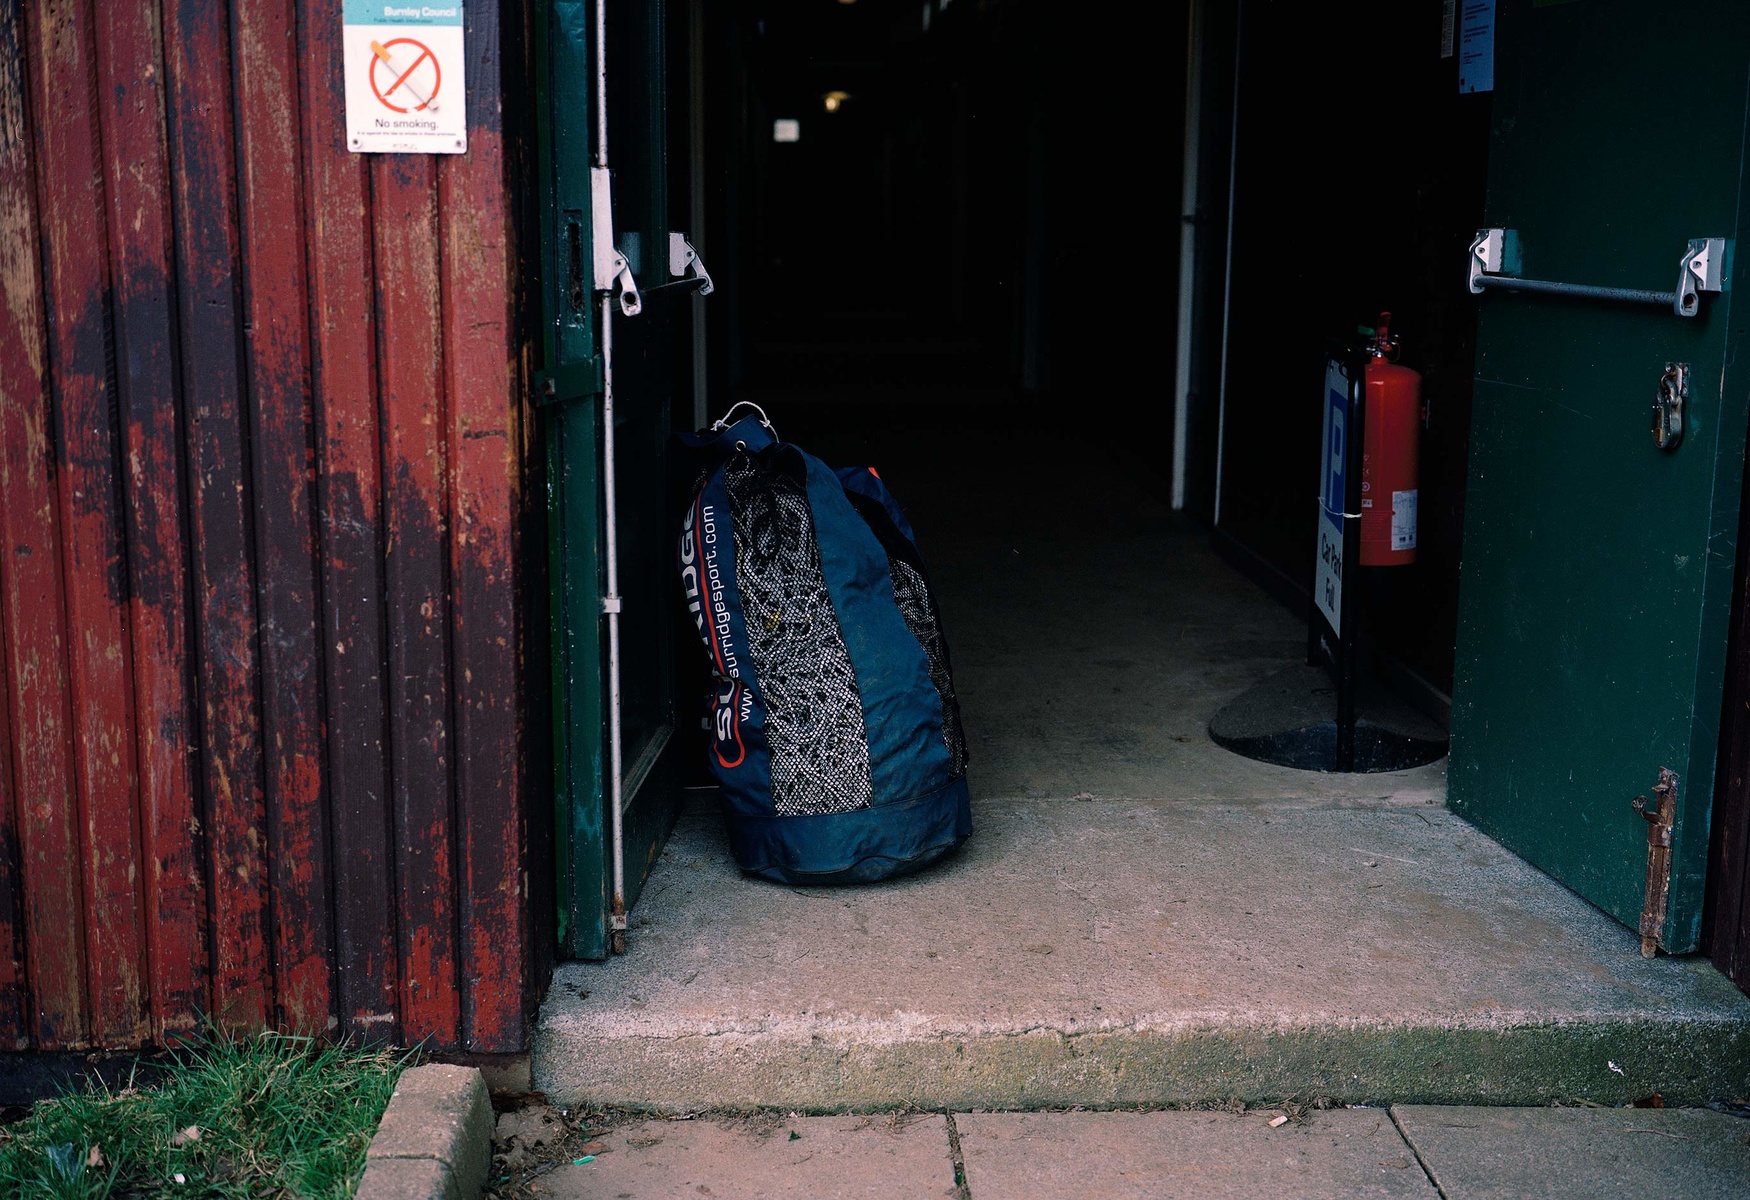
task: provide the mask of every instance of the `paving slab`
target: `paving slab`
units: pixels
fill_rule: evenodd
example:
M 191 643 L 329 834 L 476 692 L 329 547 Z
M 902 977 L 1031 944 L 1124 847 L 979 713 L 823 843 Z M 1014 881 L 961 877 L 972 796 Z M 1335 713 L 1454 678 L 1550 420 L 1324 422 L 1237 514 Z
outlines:
M 1267 1200 L 1273 1196 L 1305 1200 L 1440 1200 L 1384 1109 L 1316 1112 L 1274 1128 L 1269 1113 L 1233 1114 L 1196 1112 L 955 1115 L 967 1182 L 973 1200 L 1178 1200 Z
M 605 1139 L 609 1147 L 588 1164 L 562 1166 L 542 1180 L 542 1192 L 559 1200 L 782 1200 L 930 1200 L 958 1195 L 945 1117 L 915 1114 L 911 1116 L 762 1118 L 738 1122 L 704 1120 L 642 1123 L 617 1129 Z
M 1612 1198 L 1674 1197 L 1683 1200 L 1741 1200 L 1750 1194 L 1750 1120 L 1701 1109 L 1487 1108 L 1398 1106 L 1392 1112 L 1447 1200 L 1608 1200 Z

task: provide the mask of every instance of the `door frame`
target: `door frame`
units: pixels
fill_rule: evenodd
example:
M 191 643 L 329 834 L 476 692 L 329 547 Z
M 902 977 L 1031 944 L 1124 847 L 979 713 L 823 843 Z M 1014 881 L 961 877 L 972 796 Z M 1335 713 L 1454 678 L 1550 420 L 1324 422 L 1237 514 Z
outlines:
M 1713 822 L 1706 876 L 1701 948 L 1722 972 L 1750 994 L 1750 536 L 1750 477 L 1747 473 L 1740 506 L 1739 531 L 1731 605 L 1725 682 L 1716 766 Z
M 590 131 L 594 110 L 591 30 L 577 24 L 592 11 L 587 0 L 532 0 L 532 52 L 538 253 L 528 267 L 537 334 L 532 340 L 531 390 L 543 434 L 547 507 L 547 567 L 557 940 L 560 957 L 604 958 L 609 950 L 610 883 L 603 851 L 605 760 L 603 687 L 606 669 L 599 601 L 603 592 L 600 488 L 602 365 L 593 315 Z M 570 569 L 574 563 L 592 564 L 583 578 Z

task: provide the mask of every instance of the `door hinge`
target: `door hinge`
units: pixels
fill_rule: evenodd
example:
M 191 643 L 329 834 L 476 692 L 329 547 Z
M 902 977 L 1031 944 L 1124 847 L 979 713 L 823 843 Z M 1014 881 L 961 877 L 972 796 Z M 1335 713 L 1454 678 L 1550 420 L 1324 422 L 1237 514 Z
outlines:
M 1635 796 L 1632 808 L 1647 821 L 1647 864 L 1644 900 L 1638 928 L 1641 941 L 1641 952 L 1644 957 L 1653 958 L 1659 949 L 1666 920 L 1670 885 L 1672 837 L 1678 794 L 1678 776 L 1668 768 L 1661 767 L 1651 802 L 1645 795 Z
M 598 355 L 576 363 L 561 364 L 549 371 L 538 371 L 533 374 L 534 400 L 537 405 L 542 406 L 554 404 L 588 395 L 599 394 L 602 389 L 602 365 Z

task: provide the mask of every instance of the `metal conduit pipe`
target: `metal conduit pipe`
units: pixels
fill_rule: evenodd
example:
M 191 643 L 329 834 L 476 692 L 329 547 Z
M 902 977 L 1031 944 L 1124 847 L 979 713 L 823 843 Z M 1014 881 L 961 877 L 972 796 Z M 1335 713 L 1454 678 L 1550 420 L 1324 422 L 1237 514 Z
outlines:
M 606 591 L 601 603 L 608 625 L 609 774 L 613 889 L 610 944 L 613 954 L 626 952 L 626 919 L 624 870 L 623 757 L 620 646 L 620 599 L 618 591 L 616 454 L 615 449 L 612 340 L 614 296 L 610 290 L 601 295 L 602 434 Z M 595 0 L 596 143 L 594 165 L 603 171 L 608 167 L 607 84 L 606 59 L 606 0 Z

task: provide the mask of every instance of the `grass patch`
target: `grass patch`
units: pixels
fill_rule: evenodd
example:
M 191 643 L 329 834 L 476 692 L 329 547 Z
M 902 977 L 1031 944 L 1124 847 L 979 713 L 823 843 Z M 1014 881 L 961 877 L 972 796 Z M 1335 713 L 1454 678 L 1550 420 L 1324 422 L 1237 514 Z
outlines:
M 0 1196 L 22 1200 L 91 1200 L 170 1197 L 209 1200 L 343 1200 L 351 1195 L 362 1172 L 366 1149 L 409 1056 L 401 1052 L 330 1046 L 302 1037 L 266 1034 L 247 1039 L 213 1041 L 178 1055 L 157 1086 L 114 1089 L 99 1082 L 36 1105 L 28 1118 L 0 1129 Z

